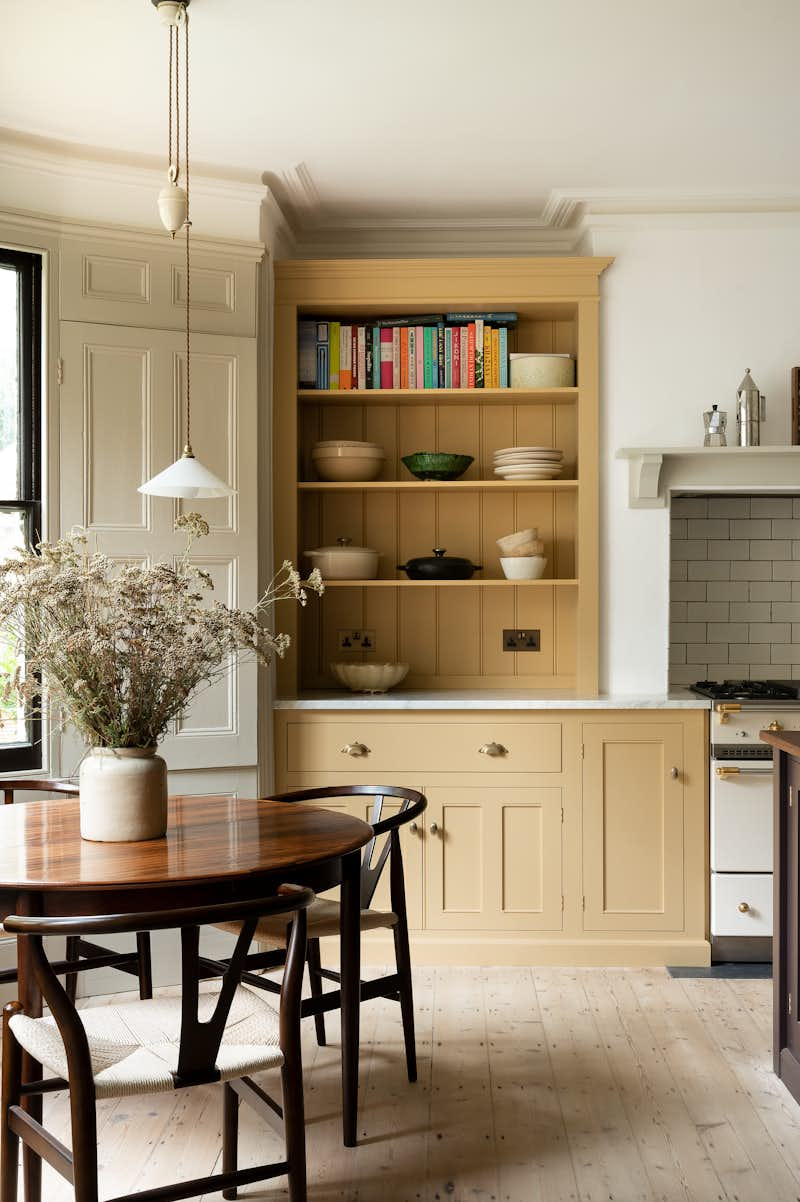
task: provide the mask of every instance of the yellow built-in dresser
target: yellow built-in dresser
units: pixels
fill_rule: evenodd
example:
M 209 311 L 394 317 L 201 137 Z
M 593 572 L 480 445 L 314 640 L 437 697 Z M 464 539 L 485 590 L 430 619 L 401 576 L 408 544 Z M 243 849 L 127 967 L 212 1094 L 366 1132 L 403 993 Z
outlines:
M 507 709 L 391 709 L 388 697 L 378 707 L 326 709 L 326 703 L 280 702 L 276 714 L 276 768 L 278 789 L 365 782 L 401 784 L 423 789 L 430 803 L 425 818 L 402 832 L 410 926 L 417 963 L 626 965 L 649 964 L 702 965 L 710 962 L 707 932 L 706 711 L 701 708 L 651 708 L 529 709 L 509 701 Z M 363 801 L 343 798 L 339 805 L 358 816 L 369 817 Z M 367 953 L 376 960 L 389 952 L 377 934 Z
M 410 923 L 417 962 L 611 964 L 707 964 L 705 713 L 700 702 L 636 710 L 594 701 L 598 688 L 598 461 L 600 280 L 609 258 L 294 261 L 275 264 L 274 474 L 275 557 L 307 565 L 302 552 L 347 537 L 381 552 L 378 580 L 332 581 L 321 599 L 279 616 L 293 643 L 277 674 L 281 702 L 275 716 L 276 782 L 279 789 L 365 781 L 423 787 L 431 802 L 424 821 L 403 832 Z M 572 354 L 578 367 L 575 387 L 508 389 L 365 389 L 345 392 L 298 387 L 298 322 L 304 318 L 350 321 L 465 310 L 518 312 L 510 350 Z M 335 687 L 329 662 L 342 658 L 408 662 L 405 689 L 372 704 L 335 700 L 310 709 L 303 696 Z M 329 483 L 316 478 L 310 449 L 319 438 L 379 441 L 388 456 L 380 479 L 365 483 Z M 494 451 L 513 445 L 553 446 L 564 451 L 564 472 L 557 480 L 507 481 L 494 478 Z M 537 526 L 549 562 L 544 579 L 518 582 L 503 578 L 495 539 L 526 526 Z M 484 566 L 470 581 L 409 581 L 395 566 L 436 546 Z M 463 452 L 475 458 L 465 475 L 455 482 L 418 481 L 405 470 L 401 457 L 420 450 Z M 503 629 L 536 628 L 541 640 L 537 652 L 505 651 Z M 367 629 L 375 639 L 371 651 L 342 650 L 342 632 Z M 565 706 L 547 709 L 546 690 L 558 690 Z M 369 954 L 380 957 L 389 950 L 375 934 Z M 508 698 L 497 709 L 489 698 L 500 689 Z M 441 690 L 451 691 L 451 702 L 432 702 Z

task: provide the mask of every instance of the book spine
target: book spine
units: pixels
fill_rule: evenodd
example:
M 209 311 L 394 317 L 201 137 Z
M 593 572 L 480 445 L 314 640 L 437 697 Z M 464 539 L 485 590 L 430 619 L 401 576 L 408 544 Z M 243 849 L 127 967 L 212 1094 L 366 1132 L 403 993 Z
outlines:
M 500 328 L 499 333 L 498 358 L 499 358 L 499 371 L 498 386 L 502 388 L 509 388 L 508 355 L 508 332 L 506 328 Z
M 365 344 L 365 389 L 373 389 L 373 352 L 372 329 L 369 325 L 364 328 Z
M 366 328 L 360 325 L 357 329 L 357 385 L 358 389 L 366 389 Z
M 484 388 L 491 388 L 492 370 L 492 348 L 491 329 L 484 324 L 484 336 L 483 340 L 484 354 L 484 366 L 483 370 Z
M 460 329 L 455 327 L 452 331 L 452 386 L 455 390 L 461 387 Z
M 442 321 L 437 328 L 437 339 L 436 343 L 437 359 L 437 363 L 436 386 L 440 388 L 444 388 L 445 366 L 444 339 L 444 324 Z
M 420 389 L 424 388 L 424 327 L 420 325 L 416 327 L 416 356 L 417 360 L 416 373 L 416 387 Z
M 399 332 L 400 354 L 400 387 L 406 390 L 409 386 L 409 328 L 405 326 L 400 328 Z
M 417 385 L 416 367 L 417 363 L 416 340 L 417 330 L 417 326 L 409 326 L 408 331 L 408 389 L 415 389 Z
M 452 329 L 446 328 L 444 334 L 445 369 L 444 374 L 444 384 L 447 389 L 453 387 L 453 348 Z
M 329 389 L 334 390 L 339 390 L 340 337 L 340 322 L 329 322 Z
M 389 327 L 387 328 L 415 325 L 437 325 L 444 320 L 444 315 L 440 313 L 436 314 L 420 315 L 416 314 L 405 316 L 394 316 L 390 318 L 376 319 L 376 323 L 379 328 Z
M 484 388 L 484 356 L 485 352 L 484 331 L 484 323 L 482 319 L 476 319 L 475 326 L 475 388 Z
M 400 329 L 396 325 L 392 330 L 392 387 L 399 390 L 400 384 Z
M 468 386 L 470 389 L 476 387 L 476 323 L 470 322 L 467 327 L 468 333 L 468 352 L 467 356 Z
M 433 385 L 432 381 L 433 377 L 433 336 L 434 332 L 433 328 L 425 326 L 424 329 L 424 370 L 423 385 L 425 389 L 431 388 Z
M 298 324 L 298 386 L 302 388 L 314 388 L 316 384 L 316 322 L 300 320 Z
M 328 364 L 328 321 L 316 321 L 315 326 L 316 347 L 315 351 L 316 367 L 316 387 L 328 389 L 328 382 L 330 378 Z
M 352 386 L 352 349 L 351 326 L 342 324 L 340 328 L 340 353 L 339 384 L 340 390 L 350 390 Z
M 491 376 L 492 388 L 499 388 L 500 369 L 499 360 L 499 329 L 493 328 L 491 332 L 492 370 Z
M 372 329 L 373 363 L 373 387 L 377 389 L 381 388 L 381 346 L 380 337 L 381 331 L 376 324 Z
M 358 326 L 351 326 L 351 388 L 355 390 L 358 386 Z
M 502 326 L 516 325 L 519 315 L 515 312 L 495 312 L 475 311 L 473 312 L 447 312 L 444 319 L 451 324 L 462 324 L 472 322 L 480 319 L 493 325 Z
M 384 327 L 380 329 L 380 386 L 383 390 L 392 388 L 392 329 L 388 327 Z
M 468 379 L 468 330 L 467 326 L 461 326 L 459 332 L 460 336 L 459 340 L 460 344 L 460 388 L 466 388 L 469 386 Z

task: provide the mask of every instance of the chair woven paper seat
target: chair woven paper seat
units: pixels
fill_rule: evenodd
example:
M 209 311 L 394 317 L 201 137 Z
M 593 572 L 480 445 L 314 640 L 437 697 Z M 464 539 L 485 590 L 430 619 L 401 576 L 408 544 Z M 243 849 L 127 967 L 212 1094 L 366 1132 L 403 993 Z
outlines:
M 340 929 L 340 906 L 338 902 L 330 899 L 317 897 L 307 910 L 309 939 L 338 936 Z M 286 944 L 287 923 L 283 916 L 260 918 L 253 939 L 266 947 L 283 948 Z M 397 922 L 397 915 L 392 912 L 383 912 L 364 908 L 361 912 L 361 927 L 362 931 L 393 927 Z M 240 923 L 219 924 L 220 928 L 236 934 L 240 928 Z
M 88 1040 L 97 1099 L 170 1091 L 175 1088 L 181 1025 L 181 997 L 167 991 L 145 1001 L 139 1000 L 84 1009 L 79 1012 Z M 235 995 L 216 1062 L 223 1082 L 283 1064 L 283 1055 L 278 1045 L 279 1015 L 262 994 L 240 985 Z M 57 1077 L 68 1078 L 66 1056 L 61 1036 L 51 1016 L 35 1019 L 20 1013 L 9 1020 L 17 1042 Z M 221 985 L 213 981 L 200 984 L 199 1019 L 205 1022 L 211 1017 Z

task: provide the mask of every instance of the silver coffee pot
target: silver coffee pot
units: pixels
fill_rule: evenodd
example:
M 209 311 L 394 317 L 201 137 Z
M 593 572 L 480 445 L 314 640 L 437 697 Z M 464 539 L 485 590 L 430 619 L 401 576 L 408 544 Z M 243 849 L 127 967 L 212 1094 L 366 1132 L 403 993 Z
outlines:
M 736 413 L 738 446 L 760 446 L 760 423 L 765 417 L 765 399 L 752 379 L 749 367 L 737 391 L 737 402 Z
M 718 409 L 715 403 L 710 410 L 703 413 L 705 433 L 703 445 L 708 447 L 713 446 L 727 446 L 726 433 L 727 413 Z

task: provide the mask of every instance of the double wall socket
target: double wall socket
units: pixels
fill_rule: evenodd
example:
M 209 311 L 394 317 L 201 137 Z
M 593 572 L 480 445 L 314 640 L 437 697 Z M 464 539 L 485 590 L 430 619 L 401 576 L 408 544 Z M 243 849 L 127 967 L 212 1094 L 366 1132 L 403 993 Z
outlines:
M 338 649 L 344 651 L 362 651 L 369 652 L 375 650 L 375 630 L 360 629 L 358 630 L 337 630 L 337 641 Z
M 503 629 L 503 650 L 513 652 L 540 651 L 540 629 Z

